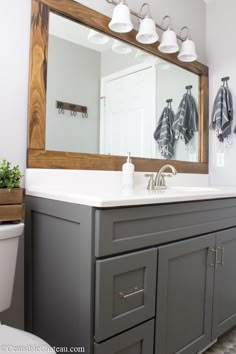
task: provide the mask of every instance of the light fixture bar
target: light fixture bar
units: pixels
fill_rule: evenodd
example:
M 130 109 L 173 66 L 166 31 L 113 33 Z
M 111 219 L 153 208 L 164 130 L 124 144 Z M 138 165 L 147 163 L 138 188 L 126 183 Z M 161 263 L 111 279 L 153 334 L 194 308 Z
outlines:
M 143 19 L 144 17 L 138 13 L 134 11 L 131 8 L 130 11 L 131 14 L 139 19 Z M 111 4 L 115 6 L 119 4 L 119 2 L 114 0 L 105 0 L 110 4 Z M 164 31 L 167 29 L 161 25 L 159 25 L 159 24 L 155 22 L 156 29 L 157 28 L 161 30 Z M 176 35 L 177 38 L 183 42 L 184 40 L 180 35 Z

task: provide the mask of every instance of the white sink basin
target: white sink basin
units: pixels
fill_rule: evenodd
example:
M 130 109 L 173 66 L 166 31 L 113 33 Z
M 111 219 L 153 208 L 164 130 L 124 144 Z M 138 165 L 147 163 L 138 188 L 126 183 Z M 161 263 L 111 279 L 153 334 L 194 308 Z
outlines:
M 170 190 L 170 191 L 183 192 L 192 192 L 190 193 L 197 192 L 216 192 L 220 190 L 218 188 L 210 187 L 197 187 L 191 186 L 193 187 L 175 186 L 177 187 L 167 187 L 167 191 Z

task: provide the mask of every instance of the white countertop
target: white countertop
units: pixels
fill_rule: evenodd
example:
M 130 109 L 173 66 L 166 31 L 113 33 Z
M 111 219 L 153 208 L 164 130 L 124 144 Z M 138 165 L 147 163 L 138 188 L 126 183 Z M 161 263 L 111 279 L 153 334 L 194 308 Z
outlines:
M 208 185 L 208 176 L 204 175 L 189 175 L 180 174 L 168 180 L 168 189 L 159 191 L 149 191 L 146 189 L 147 181 L 144 177 L 144 173 L 135 173 L 135 187 L 133 191 L 125 191 L 121 189 L 121 172 L 84 171 L 74 170 L 63 170 L 29 169 L 26 172 L 26 195 L 91 206 L 104 208 L 113 207 L 128 206 L 169 203 L 202 200 L 236 197 L 236 187 L 212 187 Z
M 91 189 L 90 190 L 86 190 L 71 188 L 48 186 L 41 185 L 33 187 L 27 190 L 26 194 L 29 195 L 44 198 L 73 203 L 105 208 L 110 207 L 129 206 L 136 205 L 158 204 L 189 201 L 200 200 L 205 200 L 223 198 L 236 197 L 236 188 L 213 188 L 212 190 L 203 188 L 196 191 L 192 190 L 176 189 L 169 189 L 161 191 L 152 191 L 136 189 L 130 192 L 119 190 L 120 191 L 108 190 L 104 191 Z

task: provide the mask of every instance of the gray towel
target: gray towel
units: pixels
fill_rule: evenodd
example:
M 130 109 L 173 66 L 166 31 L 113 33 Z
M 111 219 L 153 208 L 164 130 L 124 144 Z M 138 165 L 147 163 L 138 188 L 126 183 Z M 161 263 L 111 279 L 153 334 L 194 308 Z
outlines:
M 196 103 L 194 98 L 191 94 L 187 93 L 183 95 L 183 97 L 178 108 L 178 110 L 174 120 L 172 128 L 173 128 L 175 139 L 179 139 L 180 138 L 184 139 L 184 140 L 187 145 L 194 135 L 194 132 L 198 131 L 198 112 Z
M 217 138 L 218 138 L 220 142 L 224 142 L 224 139 L 228 138 L 231 133 L 231 123 L 233 119 L 233 105 L 232 96 L 230 91 L 228 87 L 222 86 L 221 86 L 217 93 L 215 100 L 214 100 L 212 116 L 212 121 L 210 127 L 211 129 L 215 130 Z
M 173 157 L 174 153 L 174 148 L 173 150 L 174 143 L 174 139 L 172 127 L 173 122 L 174 118 L 174 113 L 170 106 L 169 108 L 168 106 L 164 108 L 164 109 L 159 120 L 157 127 L 154 133 L 154 138 L 157 142 L 161 155 L 166 159 L 170 159 Z

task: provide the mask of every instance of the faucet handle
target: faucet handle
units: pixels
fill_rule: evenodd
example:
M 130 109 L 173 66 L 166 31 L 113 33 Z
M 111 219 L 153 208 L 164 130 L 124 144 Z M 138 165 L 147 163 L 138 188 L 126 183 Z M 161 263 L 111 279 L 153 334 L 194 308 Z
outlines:
M 145 174 L 144 177 L 148 177 L 149 179 L 147 187 L 148 190 L 153 190 L 154 188 L 154 173 L 150 173 L 152 174 Z
M 173 177 L 173 173 L 163 172 L 162 171 L 160 178 L 160 186 L 166 187 L 166 184 L 165 177 Z

